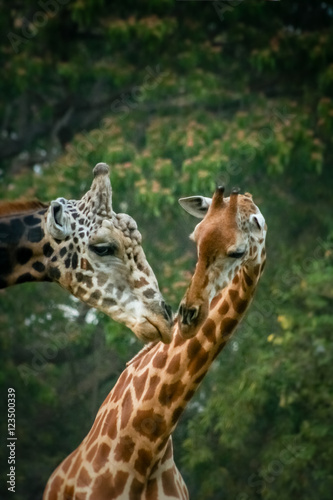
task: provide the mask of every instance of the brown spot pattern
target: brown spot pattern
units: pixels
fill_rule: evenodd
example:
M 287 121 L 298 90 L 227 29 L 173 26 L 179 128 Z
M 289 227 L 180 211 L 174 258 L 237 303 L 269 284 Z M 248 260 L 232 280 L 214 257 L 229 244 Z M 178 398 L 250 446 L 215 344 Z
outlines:
M 146 491 L 146 500 L 158 500 L 158 489 L 157 480 L 155 479 L 150 479 L 147 484 Z
M 117 434 L 117 416 L 118 410 L 117 408 L 113 408 L 109 410 L 108 411 L 107 416 L 104 422 L 102 429 L 102 434 L 106 434 L 107 433 L 110 438 L 111 439 L 115 439 Z
M 91 478 L 88 472 L 84 466 L 82 466 L 79 473 L 77 481 L 77 487 L 83 487 L 89 485 L 91 482 Z
M 179 332 L 179 330 L 178 329 L 174 340 L 174 347 L 178 347 L 183 345 L 186 341 L 186 339 L 181 336 Z
M 115 482 L 115 496 L 119 496 L 123 491 L 127 482 L 127 480 L 129 475 L 130 474 L 124 471 L 118 471 L 115 477 L 114 484 Z
M 146 401 L 152 399 L 155 395 L 156 389 L 157 387 L 160 382 L 160 377 L 156 375 L 157 376 L 153 376 L 150 380 L 148 388 L 143 398 L 143 401 Z
M 69 472 L 68 477 L 71 478 L 75 477 L 80 467 L 82 462 L 82 458 L 81 453 L 78 453 L 75 458 L 73 464 L 71 464 L 71 467 Z
M 227 342 L 227 339 L 225 339 L 218 347 L 216 351 L 213 356 L 213 361 L 216 358 L 225 346 Z
M 129 496 L 129 500 L 139 500 L 143 491 L 144 485 L 143 483 L 134 478 L 130 488 Z
M 189 401 L 193 396 L 195 394 L 195 390 L 191 389 L 187 391 L 185 396 L 184 399 L 185 401 Z
M 104 307 L 108 308 L 113 306 L 117 305 L 117 303 L 115 299 L 111 298 L 105 298 L 104 297 L 103 302 Z
M 202 368 L 206 363 L 210 354 L 203 348 L 198 340 L 194 338 L 190 342 L 188 346 L 188 351 L 187 349 L 189 360 L 188 369 L 191 376 L 192 376 Z
M 244 313 L 245 309 L 246 310 L 248 303 L 248 302 L 249 301 L 238 298 L 240 299 L 238 300 L 234 303 L 234 307 L 237 313 L 240 314 Z
M 58 496 L 58 492 L 59 492 L 63 483 L 63 480 L 58 476 L 53 479 L 53 480 L 50 487 L 51 492 L 48 497 L 49 499 L 50 500 L 57 500 Z
M 173 413 L 172 416 L 172 420 L 171 418 L 172 425 L 175 425 L 178 421 L 184 410 L 184 408 L 180 406 L 181 407 L 176 408 Z
M 254 275 L 257 276 L 259 275 L 260 271 L 261 264 L 260 266 L 260 264 L 256 264 L 258 265 L 254 266 L 253 271 Z
M 164 494 L 167 496 L 173 496 L 177 497 L 178 495 L 178 491 L 175 482 L 175 477 L 172 470 L 168 470 L 163 472 L 162 475 L 162 482 Z
M 128 478 L 128 473 L 122 471 L 118 471 L 115 477 L 113 478 L 112 474 L 108 472 L 104 473 L 102 476 L 98 476 L 94 484 L 92 489 L 90 498 L 95 498 L 99 500 L 109 500 L 112 498 L 117 498 L 123 491 L 125 487 L 126 482 Z
M 87 447 L 90 447 L 96 440 L 100 433 L 101 426 L 102 424 L 102 420 L 100 416 L 97 417 L 89 433 L 89 438 L 87 442 Z
M 148 368 L 144 373 L 139 376 L 134 376 L 133 380 L 133 384 L 135 391 L 136 397 L 139 401 L 140 400 L 144 389 L 148 374 Z
M 235 319 L 230 317 L 226 317 L 222 322 L 221 327 L 221 331 L 223 335 L 223 336 L 231 333 L 237 325 L 238 323 L 239 322 Z
M 163 384 L 159 395 L 159 401 L 163 407 L 164 406 L 170 407 L 172 403 L 176 401 L 180 398 L 184 391 L 185 387 L 183 383 L 179 380 L 174 383 L 170 384 Z
M 221 293 L 217 294 L 212 300 L 210 305 L 210 309 L 213 309 L 220 300 L 222 295 Z
M 164 450 L 169 438 L 169 436 L 166 436 L 160 443 L 157 448 L 157 451 L 160 452 Z
M 140 435 L 146 436 L 149 440 L 154 441 L 159 437 L 166 432 L 167 428 L 166 422 L 163 416 L 157 413 L 156 414 L 153 409 L 151 410 L 139 410 L 133 420 L 133 427 L 136 432 Z
M 93 458 L 94 457 L 97 450 L 97 442 L 88 452 L 86 456 L 87 463 L 88 462 L 92 462 Z
M 194 383 L 198 385 L 198 383 L 199 385 L 205 376 L 206 374 L 206 371 L 204 372 L 194 379 Z
M 238 284 L 239 280 L 239 274 L 237 273 L 234 277 L 232 283 L 234 284 Z
M 98 472 L 105 464 L 108 460 L 110 452 L 110 446 L 105 443 L 101 443 L 98 447 L 98 449 L 92 464 L 95 471 Z
M 188 344 L 187 351 L 187 353 L 189 361 L 191 361 L 196 357 L 199 352 L 201 348 L 201 345 L 199 341 L 195 338 L 192 338 Z
M 155 295 L 155 291 L 153 289 L 149 288 L 143 292 L 143 294 L 146 298 L 150 298 L 149 299 L 154 297 Z
M 152 348 L 151 350 L 144 354 L 140 360 L 140 365 L 139 363 L 140 370 L 149 364 L 150 364 L 152 356 L 155 354 L 155 350 Z
M 130 418 L 133 412 L 133 404 L 131 394 L 129 389 L 128 389 L 124 397 L 122 405 L 122 409 L 121 420 L 120 429 L 124 429 L 127 425 Z
M 239 294 L 237 290 L 231 289 L 229 292 L 230 300 L 231 298 L 232 303 L 236 302 L 239 298 Z
M 218 312 L 220 315 L 224 315 L 228 312 L 229 308 L 229 305 L 227 301 L 225 299 L 218 310 Z
M 243 272 L 245 282 L 248 287 L 252 286 L 253 282 L 252 278 L 247 274 L 245 270 Z
M 128 462 L 131 458 L 135 448 L 135 444 L 131 437 L 129 436 L 123 436 L 125 437 L 121 437 L 115 449 L 114 456 L 117 461 L 121 461 Z
M 216 342 L 216 333 L 215 335 L 216 327 L 215 322 L 210 318 L 208 318 L 205 322 L 202 328 L 203 333 L 210 342 Z
M 180 367 L 181 354 L 179 353 L 173 357 L 167 367 L 167 373 L 172 374 L 173 374 L 177 373 Z
M 104 286 L 108 279 L 108 275 L 106 274 L 100 274 L 97 279 L 98 285 L 99 287 L 103 287 Z
M 90 299 L 92 299 L 94 301 L 98 301 L 100 298 L 102 294 L 101 293 L 99 290 L 96 290 L 91 294 Z
M 158 369 L 160 369 L 164 368 L 165 365 L 167 360 L 167 354 L 164 352 L 158 352 L 153 359 L 153 366 Z
M 86 289 L 82 288 L 84 287 L 79 286 L 76 292 L 76 296 L 78 296 L 82 297 L 87 292 Z
M 128 384 L 129 374 L 127 370 L 125 370 L 121 375 L 113 391 L 113 394 L 111 400 L 114 401 L 118 401 L 123 395 L 124 391 Z
M 72 485 L 73 486 L 66 485 L 65 489 L 64 490 L 64 498 L 67 499 L 73 499 L 74 497 L 74 486 Z
M 143 277 L 141 277 L 140 280 L 138 280 L 134 281 L 134 287 L 137 288 L 141 288 L 143 286 L 148 285 L 149 282 Z
M 138 457 L 134 464 L 134 468 L 143 476 L 147 476 L 148 469 L 152 466 L 151 465 L 153 457 L 152 453 L 150 450 L 140 449 L 138 452 Z

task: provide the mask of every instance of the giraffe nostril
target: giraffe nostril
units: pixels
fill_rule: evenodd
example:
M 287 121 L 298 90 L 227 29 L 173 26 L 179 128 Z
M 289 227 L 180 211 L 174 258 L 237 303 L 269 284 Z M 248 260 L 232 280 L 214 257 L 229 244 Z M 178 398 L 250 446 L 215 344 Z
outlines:
M 163 314 L 166 320 L 171 321 L 173 316 L 172 314 L 172 310 L 171 306 L 167 304 L 163 301 L 162 300 L 161 305 L 163 310 Z
M 188 308 L 181 304 L 179 310 L 179 316 L 180 314 L 182 324 L 190 326 L 195 320 L 199 315 L 200 310 L 200 306 L 195 306 Z

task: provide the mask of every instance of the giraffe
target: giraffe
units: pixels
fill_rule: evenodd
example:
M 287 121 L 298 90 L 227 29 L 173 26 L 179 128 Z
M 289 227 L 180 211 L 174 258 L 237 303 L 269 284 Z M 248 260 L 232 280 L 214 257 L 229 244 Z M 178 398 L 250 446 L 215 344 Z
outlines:
M 227 198 L 223 198 L 223 188 L 217 188 L 212 199 L 198 196 L 180 199 L 180 204 L 191 214 L 204 219 L 196 227 L 192 235 L 197 245 L 198 259 L 194 275 L 179 308 L 178 316 L 175 320 L 173 337 L 170 344 L 151 343 L 145 347 L 131 360 L 100 408 L 92 428 L 77 449 L 62 462 L 50 477 L 42 500 L 185 500 L 189 498 L 186 486 L 174 462 L 171 435 L 186 406 L 195 393 L 213 361 L 225 345 L 244 315 L 252 299 L 265 264 L 265 239 L 267 228 L 264 218 L 248 193 L 240 196 L 236 190 Z
M 127 214 L 115 213 L 112 208 L 112 191 L 109 175 L 109 167 L 104 163 L 98 163 L 93 170 L 94 177 L 90 190 L 79 200 L 67 200 L 60 197 L 47 205 L 37 201 L 0 202 L 0 289 L 30 281 L 54 281 L 81 300 L 107 314 L 115 320 L 125 324 L 142 340 L 149 341 L 158 339 L 169 343 L 171 339 L 172 321 L 171 308 L 165 303 L 159 289 L 156 278 L 145 256 L 141 243 L 141 235 L 134 220 Z

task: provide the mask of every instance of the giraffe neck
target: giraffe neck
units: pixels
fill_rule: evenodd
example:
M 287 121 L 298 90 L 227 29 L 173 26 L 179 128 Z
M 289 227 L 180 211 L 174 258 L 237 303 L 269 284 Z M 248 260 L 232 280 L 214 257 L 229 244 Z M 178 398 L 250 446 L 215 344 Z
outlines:
M 48 242 L 45 232 L 45 215 L 47 206 L 39 202 L 9 202 L 0 204 L 0 288 L 5 288 L 9 286 L 30 281 L 39 281 L 50 280 L 46 275 L 46 270 Z
M 211 302 L 208 316 L 194 337 L 190 339 L 184 339 L 180 334 L 176 325 L 171 345 L 158 345 L 135 363 L 136 374 L 131 383 L 134 387 L 133 396 L 144 385 L 144 389 L 138 403 L 133 405 L 138 409 L 132 420 L 131 425 L 139 432 L 140 410 L 142 418 L 150 418 L 156 422 L 156 435 L 152 436 L 151 443 L 152 453 L 155 458 L 163 454 L 165 446 L 170 435 L 173 431 L 183 411 L 194 394 L 215 358 L 225 346 L 228 340 L 243 317 L 253 297 L 262 269 L 261 263 L 241 268 L 230 284 L 219 293 Z
M 222 349 L 244 315 L 251 301 L 263 267 L 260 262 L 250 266 L 245 266 L 237 273 L 232 282 L 212 300 L 208 316 L 194 337 L 186 340 L 180 334 L 176 324 L 172 343 L 167 345 L 159 343 L 151 348 L 144 348 L 141 355 L 137 355 L 124 371 L 98 411 L 95 421 L 90 431 L 76 450 L 60 464 L 49 479 L 43 499 L 51 500 L 56 493 L 74 498 L 76 492 L 85 492 L 85 500 L 101 500 L 107 491 L 110 499 L 137 498 L 148 499 L 150 490 L 158 488 L 161 492 L 155 498 L 163 499 L 163 488 L 174 492 L 172 499 L 187 499 L 186 486 L 175 486 L 175 475 L 179 475 L 173 461 L 171 435 L 183 411 L 194 394 L 213 361 Z

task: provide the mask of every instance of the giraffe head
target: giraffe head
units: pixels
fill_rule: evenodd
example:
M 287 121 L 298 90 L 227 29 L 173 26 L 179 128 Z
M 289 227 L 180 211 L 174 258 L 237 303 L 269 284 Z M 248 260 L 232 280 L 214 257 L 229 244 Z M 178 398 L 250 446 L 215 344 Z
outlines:
M 112 208 L 112 191 L 109 176 L 109 167 L 102 162 L 94 167 L 94 179 L 90 190 L 79 200 L 68 200 L 61 198 L 51 202 L 46 214 L 46 230 L 51 237 L 47 250 L 52 255 L 47 264 L 47 276 L 61 285 L 87 304 L 100 310 L 127 326 L 141 339 L 145 341 L 159 339 L 168 344 L 171 340 L 172 315 L 170 307 L 166 305 L 160 292 L 156 278 L 146 259 L 141 243 L 141 235 L 134 220 L 127 214 L 115 213 Z
M 191 237 L 197 244 L 198 259 L 194 275 L 179 308 L 179 322 L 181 333 L 185 337 L 194 335 L 207 316 L 210 303 L 217 293 L 231 282 L 235 275 L 243 265 L 264 259 L 264 247 L 267 228 L 264 218 L 259 209 L 254 203 L 250 194 L 239 195 L 237 189 L 233 190 L 229 198 L 224 198 L 224 187 L 217 187 L 212 199 L 200 196 L 196 196 L 179 199 L 181 206 L 188 212 L 196 217 L 204 219 L 196 227 Z

